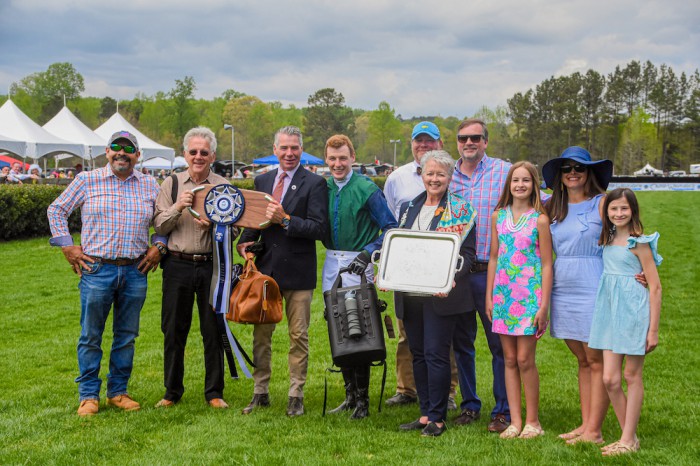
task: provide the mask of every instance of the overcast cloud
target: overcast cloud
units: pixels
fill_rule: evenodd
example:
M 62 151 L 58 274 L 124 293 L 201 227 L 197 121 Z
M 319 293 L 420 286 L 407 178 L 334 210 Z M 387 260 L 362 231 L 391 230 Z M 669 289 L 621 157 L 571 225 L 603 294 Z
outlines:
M 0 0 L 0 93 L 5 94 L 11 83 L 58 62 L 71 62 L 86 80 L 85 96 L 131 98 L 139 91 L 148 95 L 173 88 L 175 79 L 193 76 L 197 84 L 196 97 L 211 98 L 230 88 L 270 101 L 305 106 L 308 96 L 320 88 L 332 87 L 344 94 L 348 106 L 370 110 L 385 100 L 403 116 L 437 115 L 462 117 L 473 114 L 480 106 L 506 105 L 506 100 L 519 90 L 523 92 L 551 76 L 593 69 L 606 74 L 632 60 L 666 63 L 678 73 L 691 73 L 700 66 L 700 2 L 693 0 L 587 0 L 465 0 L 400 1 L 392 0 L 308 0 L 304 1 L 172 0 Z

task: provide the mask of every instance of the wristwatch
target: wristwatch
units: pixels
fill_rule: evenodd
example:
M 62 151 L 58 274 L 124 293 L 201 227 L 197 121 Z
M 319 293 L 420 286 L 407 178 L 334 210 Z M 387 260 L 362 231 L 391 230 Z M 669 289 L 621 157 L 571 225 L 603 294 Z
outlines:
M 166 255 L 168 251 L 166 247 L 163 243 L 157 242 L 153 245 L 156 246 L 162 256 Z
M 282 227 L 286 229 L 289 226 L 291 217 L 287 214 L 281 221 L 281 223 Z

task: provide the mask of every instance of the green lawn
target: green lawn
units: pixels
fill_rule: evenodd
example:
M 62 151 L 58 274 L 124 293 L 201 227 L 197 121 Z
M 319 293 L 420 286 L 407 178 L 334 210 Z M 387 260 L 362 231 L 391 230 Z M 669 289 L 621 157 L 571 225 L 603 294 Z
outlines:
M 546 336 L 539 345 L 538 358 L 541 380 L 541 421 L 547 435 L 531 441 L 502 441 L 485 430 L 492 405 L 490 359 L 483 334 L 479 333 L 477 350 L 478 392 L 484 401 L 483 416 L 477 426 L 451 427 L 440 439 L 422 438 L 417 433 L 399 433 L 397 425 L 417 418 L 416 407 L 389 408 L 377 413 L 380 369 L 373 369 L 371 417 L 361 421 L 350 421 L 346 415 L 321 417 L 325 372 L 331 361 L 320 291 L 314 297 L 310 335 L 311 356 L 305 402 L 307 415 L 290 420 L 285 416 L 288 382 L 286 363 L 286 323 L 279 324 L 273 343 L 272 407 L 245 417 L 239 413 L 252 396 L 252 380 L 228 381 L 225 396 L 232 409 L 215 412 L 204 403 L 202 352 L 196 316 L 186 355 L 186 394 L 176 407 L 162 411 L 152 406 L 162 397 L 162 335 L 160 329 L 160 271 L 150 277 L 148 299 L 143 310 L 130 393 L 144 406 L 140 412 L 125 413 L 102 406 L 99 415 L 84 420 L 77 416 L 76 347 L 79 330 L 78 278 L 72 274 L 59 250 L 48 247 L 48 237 L 0 244 L 4 282 L 0 292 L 0 417 L 0 464 L 218 464 L 327 464 L 332 463 L 365 464 L 595 464 L 599 463 L 700 464 L 700 453 L 695 443 L 698 430 L 700 383 L 698 295 L 700 249 L 693 235 L 700 229 L 698 193 L 640 193 L 642 216 L 647 232 L 661 231 L 660 251 L 665 260 L 660 270 L 663 287 L 660 346 L 647 360 L 645 375 L 646 397 L 639 429 L 642 451 L 632 457 L 603 460 L 596 446 L 566 446 L 555 436 L 579 423 L 575 361 L 562 342 Z M 343 396 L 342 382 L 338 373 L 329 377 L 329 405 L 339 404 Z M 611 408 L 603 428 L 607 441 L 616 440 L 620 432 Z M 231 327 L 247 348 L 252 346 L 252 327 L 238 326 Z M 395 386 L 394 361 L 390 356 L 386 395 L 391 395 Z M 388 354 L 394 354 L 396 340 L 388 340 Z M 108 331 L 103 346 L 107 351 L 111 344 Z

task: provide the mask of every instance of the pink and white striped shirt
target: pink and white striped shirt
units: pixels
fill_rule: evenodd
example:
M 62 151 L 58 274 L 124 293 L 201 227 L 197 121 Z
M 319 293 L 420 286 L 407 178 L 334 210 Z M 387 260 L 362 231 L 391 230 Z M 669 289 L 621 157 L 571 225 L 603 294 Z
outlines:
M 459 195 L 468 201 L 477 210 L 476 253 L 476 260 L 480 262 L 488 262 L 489 258 L 491 239 L 491 216 L 497 204 L 505 184 L 508 172 L 512 164 L 503 160 L 489 157 L 485 154 L 470 177 L 459 171 L 462 161 L 461 157 L 457 162 L 450 186 L 450 191 Z

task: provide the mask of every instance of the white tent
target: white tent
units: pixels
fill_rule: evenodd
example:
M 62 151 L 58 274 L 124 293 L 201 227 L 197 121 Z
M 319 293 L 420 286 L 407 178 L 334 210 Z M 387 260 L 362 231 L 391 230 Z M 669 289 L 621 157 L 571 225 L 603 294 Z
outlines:
M 149 159 L 145 161 L 140 162 L 139 166 L 146 168 L 150 170 L 159 170 L 163 169 L 168 170 L 178 168 L 187 167 L 187 164 L 183 156 L 176 156 L 173 161 L 168 160 L 161 157 L 157 157 Z
M 11 100 L 7 100 L 0 108 L 0 132 L 11 138 L 26 143 L 25 151 L 16 155 L 23 157 L 29 157 L 34 159 L 38 159 L 44 156 L 60 153 L 70 153 L 84 158 L 84 147 L 71 141 L 60 138 L 50 133 L 34 122 L 15 105 Z
M 99 136 L 77 118 L 65 105 L 43 128 L 56 136 L 80 143 L 84 146 L 84 154 L 83 158 L 88 160 L 105 154 L 105 149 L 107 145 L 107 138 L 103 138 Z
M 663 171 L 657 169 L 653 167 L 649 164 L 647 163 L 643 168 L 639 170 L 634 172 L 634 175 L 645 175 L 649 176 L 656 175 L 663 175 Z
M 12 139 L 7 137 L 0 134 L 0 150 L 7 151 L 20 156 L 26 151 L 26 145 L 24 142 Z
M 130 132 L 137 137 L 142 157 L 144 161 L 155 157 L 161 157 L 169 160 L 173 160 L 175 155 L 175 150 L 171 148 L 161 145 L 152 140 L 139 131 L 117 112 L 108 120 L 94 131 L 94 132 L 107 141 L 115 132 L 125 130 Z

